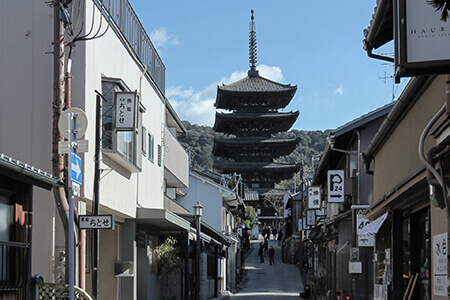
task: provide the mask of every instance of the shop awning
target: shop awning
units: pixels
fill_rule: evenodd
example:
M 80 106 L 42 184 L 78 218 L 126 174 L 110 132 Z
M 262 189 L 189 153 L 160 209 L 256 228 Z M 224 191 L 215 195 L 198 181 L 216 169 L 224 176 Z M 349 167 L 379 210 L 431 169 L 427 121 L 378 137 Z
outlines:
M 374 221 L 363 227 L 362 229 L 358 230 L 358 235 L 360 235 L 364 236 L 376 234 L 380 228 L 387 218 L 388 214 L 388 212 L 386 213 Z

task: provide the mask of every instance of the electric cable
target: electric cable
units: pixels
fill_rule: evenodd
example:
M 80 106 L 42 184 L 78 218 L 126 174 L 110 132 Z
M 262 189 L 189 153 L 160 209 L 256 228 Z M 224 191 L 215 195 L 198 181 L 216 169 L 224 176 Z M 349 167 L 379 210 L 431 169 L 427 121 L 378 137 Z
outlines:
M 86 35 L 80 37 L 80 35 L 82 31 L 83 27 L 82 27 L 77 35 L 72 41 L 72 43 L 73 43 L 78 40 L 86 37 L 90 35 L 92 32 L 94 26 L 95 14 L 95 4 L 93 1 L 93 11 L 92 16 L 91 27 L 89 31 Z

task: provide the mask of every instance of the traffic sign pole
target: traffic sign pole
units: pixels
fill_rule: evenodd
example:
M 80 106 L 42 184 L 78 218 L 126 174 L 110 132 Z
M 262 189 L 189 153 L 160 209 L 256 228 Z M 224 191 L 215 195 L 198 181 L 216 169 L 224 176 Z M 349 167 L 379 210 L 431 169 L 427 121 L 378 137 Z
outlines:
M 75 240 L 74 231 L 74 200 L 72 184 L 72 176 L 68 176 L 67 181 L 68 179 L 69 186 L 68 190 L 69 194 L 69 230 L 68 234 L 69 238 L 69 300 L 74 300 L 75 265 L 75 247 L 74 238 Z M 72 163 L 72 157 L 71 153 L 73 150 L 73 141 L 76 141 L 75 129 L 74 126 L 76 118 L 74 113 L 68 113 L 68 123 L 69 133 L 68 138 L 70 150 L 70 154 L 66 156 L 68 156 L 68 164 L 71 169 Z M 72 173 L 72 171 L 69 172 Z

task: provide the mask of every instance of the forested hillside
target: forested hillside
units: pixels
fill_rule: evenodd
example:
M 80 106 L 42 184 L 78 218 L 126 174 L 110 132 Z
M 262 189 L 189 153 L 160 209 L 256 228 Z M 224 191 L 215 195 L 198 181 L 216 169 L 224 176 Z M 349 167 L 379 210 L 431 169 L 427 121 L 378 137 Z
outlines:
M 188 135 L 179 139 L 181 143 L 189 154 L 191 159 L 191 169 L 206 170 L 211 170 L 214 158 L 212 155 L 212 150 L 215 137 L 223 136 L 221 134 L 215 133 L 211 127 L 194 124 L 190 124 L 187 120 L 182 122 L 188 131 Z M 279 135 L 281 137 L 300 137 L 301 141 L 294 152 L 288 156 L 280 158 L 278 162 L 291 162 L 296 163 L 303 162 L 305 172 L 304 177 L 312 177 L 313 173 L 311 166 L 314 159 L 316 164 L 326 145 L 326 141 L 329 131 L 305 131 L 295 129 Z M 283 186 L 291 186 L 290 182 L 280 184 Z

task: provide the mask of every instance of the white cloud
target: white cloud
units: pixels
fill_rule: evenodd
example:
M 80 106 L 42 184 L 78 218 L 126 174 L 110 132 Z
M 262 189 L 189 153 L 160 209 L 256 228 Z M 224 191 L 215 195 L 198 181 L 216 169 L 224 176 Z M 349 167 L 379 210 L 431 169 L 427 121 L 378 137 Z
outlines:
M 333 94 L 343 95 L 344 93 L 342 85 L 341 86 L 333 91 Z
M 182 120 L 188 120 L 191 124 L 195 124 L 213 126 L 215 118 L 215 109 L 214 105 L 217 93 L 217 86 L 219 85 L 232 83 L 244 78 L 247 76 L 247 71 L 235 71 L 228 77 L 224 77 L 219 80 L 212 83 L 204 89 L 199 91 L 195 91 L 191 88 L 184 88 L 181 86 L 166 88 L 166 97 L 167 97 L 177 113 Z M 258 68 L 260 75 L 268 79 L 279 82 L 282 82 L 283 78 L 281 68 L 264 65 L 260 65 Z
M 179 45 L 179 39 L 178 37 L 168 33 L 167 29 L 163 27 L 160 28 L 152 30 L 150 34 L 150 38 L 153 43 L 156 47 L 166 47 L 167 45 L 171 45 L 175 46 Z
M 261 76 L 274 81 L 281 82 L 284 80 L 284 79 L 281 68 L 279 67 L 269 66 L 265 65 L 261 65 L 257 67 Z
M 173 97 L 178 97 L 186 99 L 192 96 L 194 92 L 192 88 L 187 89 L 183 90 L 183 87 L 179 86 L 178 87 L 166 89 L 166 97 L 170 98 Z

